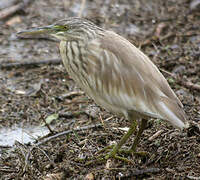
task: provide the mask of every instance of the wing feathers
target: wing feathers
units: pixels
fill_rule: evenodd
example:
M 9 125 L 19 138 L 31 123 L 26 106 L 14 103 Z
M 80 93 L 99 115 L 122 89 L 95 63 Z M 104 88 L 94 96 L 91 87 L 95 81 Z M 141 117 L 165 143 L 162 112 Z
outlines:
M 87 46 L 92 55 L 92 48 L 99 54 L 94 56 L 88 55 L 88 65 L 90 76 L 94 75 L 102 84 L 93 83 L 93 87 L 96 95 L 91 95 L 97 102 L 97 103 L 101 101 L 100 105 L 107 107 L 112 106 L 112 110 L 116 111 L 123 109 L 122 111 L 128 111 L 132 110 L 145 116 L 156 117 L 169 121 L 176 127 L 181 128 L 185 127 L 186 121 L 186 117 L 184 112 L 182 109 L 182 105 L 180 101 L 172 90 L 164 77 L 153 63 L 149 59 L 147 56 L 125 39 L 113 32 L 107 31 L 107 35 L 97 42 L 92 42 Z M 100 99 L 94 97 L 101 95 Z
M 186 120 L 186 116 L 184 111 L 180 108 L 176 102 L 166 97 L 161 97 L 160 108 L 159 107 L 160 114 L 162 114 L 165 118 L 167 120 L 174 126 L 179 128 L 182 129 L 188 126 Z

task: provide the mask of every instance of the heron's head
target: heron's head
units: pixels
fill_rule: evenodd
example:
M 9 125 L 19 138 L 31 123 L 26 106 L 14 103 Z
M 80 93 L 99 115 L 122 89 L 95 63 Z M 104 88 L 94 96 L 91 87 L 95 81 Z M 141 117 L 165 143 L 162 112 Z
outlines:
M 27 30 L 19 32 L 18 31 L 18 35 L 28 35 L 45 34 L 49 34 L 59 39 L 59 40 L 70 41 L 77 40 L 81 40 L 93 38 L 99 33 L 104 30 L 97 26 L 93 23 L 85 19 L 73 17 L 74 18 L 69 18 L 58 21 L 55 23 L 51 25 L 43 27 L 34 28 Z

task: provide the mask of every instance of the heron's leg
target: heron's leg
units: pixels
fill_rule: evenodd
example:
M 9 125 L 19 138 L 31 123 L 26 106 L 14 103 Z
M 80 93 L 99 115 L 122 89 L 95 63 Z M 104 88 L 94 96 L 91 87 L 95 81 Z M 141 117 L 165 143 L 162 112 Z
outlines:
M 130 149 L 131 152 L 135 153 L 136 152 L 136 148 L 139 142 L 141 136 L 143 132 L 147 125 L 147 120 L 146 119 L 142 119 L 140 127 L 136 137 L 135 138 L 135 139 L 131 148 Z
M 108 155 L 104 156 L 105 155 L 101 155 L 97 157 L 97 161 L 101 160 L 102 161 L 106 159 L 113 158 L 121 160 L 128 163 L 132 163 L 132 161 L 126 158 L 117 155 L 116 156 L 117 152 L 124 154 L 132 154 L 142 156 L 146 156 L 147 153 L 145 152 L 136 152 L 136 148 L 139 142 L 139 140 L 147 124 L 147 120 L 143 119 L 142 119 L 140 127 L 136 137 L 132 146 L 129 150 L 124 150 L 119 148 L 121 148 L 123 144 L 125 144 L 128 139 L 136 130 L 137 125 L 137 121 L 136 120 L 132 121 L 132 123 L 127 133 L 123 136 L 118 144 L 114 146 L 112 145 L 107 147 L 102 151 L 108 150 L 110 147 L 114 147 L 112 148 L 111 152 Z M 95 162 L 91 161 L 90 161 L 86 164 L 88 165 Z
M 138 121 L 134 120 L 131 125 L 128 131 L 121 139 L 118 144 L 114 146 L 110 153 L 106 156 L 106 160 L 107 159 L 111 157 L 116 157 L 116 154 L 120 148 L 121 148 L 123 144 L 125 144 L 129 137 L 135 132 L 137 126 L 137 122 Z

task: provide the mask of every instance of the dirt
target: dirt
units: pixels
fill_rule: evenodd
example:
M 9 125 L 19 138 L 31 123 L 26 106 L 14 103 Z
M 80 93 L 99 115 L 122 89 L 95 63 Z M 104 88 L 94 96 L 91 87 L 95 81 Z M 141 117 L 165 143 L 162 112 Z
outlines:
M 110 0 L 83 0 L 63 1 L 48 0 L 44 1 L 33 1 L 23 8 L 0 21 L 0 113 L 0 128 L 19 126 L 40 126 L 49 116 L 51 121 L 48 128 L 52 131 L 50 135 L 69 130 L 66 135 L 55 138 L 32 149 L 34 145 L 16 142 L 14 146 L 0 146 L 0 179 L 102 179 L 200 179 L 200 135 L 199 131 L 200 121 L 200 67 L 200 12 L 198 1 L 194 2 L 187 0 L 169 0 L 165 1 L 159 0 L 152 1 Z M 168 81 L 170 85 L 182 102 L 191 126 L 189 130 L 182 132 L 175 129 L 169 124 L 160 120 L 150 119 L 137 150 L 149 152 L 144 156 L 122 155 L 133 162 L 129 163 L 120 160 L 96 161 L 97 157 L 106 152 L 98 152 L 110 144 L 118 142 L 130 125 L 127 120 L 115 116 L 98 106 L 82 92 L 78 89 L 61 64 L 26 66 L 11 67 L 3 66 L 14 62 L 37 62 L 44 60 L 60 59 L 59 50 L 59 42 L 49 37 L 21 39 L 16 38 L 15 33 L 28 28 L 47 25 L 65 17 L 76 16 L 81 16 L 91 20 L 101 27 L 112 30 L 126 38 L 148 55 L 161 71 Z M 129 148 L 134 140 L 133 136 L 123 148 Z M 11 6 L 12 2 L 7 4 L 2 0 L 0 7 Z M 85 130 L 76 130 L 85 126 Z M 16 4 L 21 1 L 12 1 Z

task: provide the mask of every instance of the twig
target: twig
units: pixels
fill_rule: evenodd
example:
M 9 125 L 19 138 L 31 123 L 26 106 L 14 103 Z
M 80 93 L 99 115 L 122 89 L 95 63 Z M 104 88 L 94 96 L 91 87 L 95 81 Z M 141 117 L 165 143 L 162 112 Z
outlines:
M 176 79 L 176 75 L 161 68 L 160 67 L 160 71 L 161 71 L 171 76 Z
M 40 150 L 48 159 L 53 166 L 54 164 L 54 163 L 50 158 L 46 152 L 42 149 L 38 147 L 34 147 Z
M 152 173 L 156 173 L 160 172 L 160 169 L 158 168 L 148 168 L 146 169 L 136 170 L 132 172 L 131 171 L 131 175 L 141 175 L 146 174 L 149 173 L 147 174 Z
M 178 82 L 182 85 L 188 88 L 189 89 L 200 91 L 200 85 L 196 84 L 192 84 L 194 83 L 188 81 L 188 82 L 183 81 L 179 80 Z
M 46 121 L 44 117 L 44 115 L 41 115 L 40 119 L 42 119 L 42 121 L 43 121 L 45 125 L 52 134 L 54 134 L 54 132 L 51 128 L 50 126 Z
M 160 130 L 158 131 L 153 135 L 151 137 L 150 136 L 148 140 L 151 141 L 152 141 L 162 134 L 164 131 L 165 130 Z
M 179 78 L 174 74 L 167 71 L 163 69 L 160 69 L 160 70 L 174 78 L 178 84 L 184 86 L 189 89 L 200 91 L 200 85 L 192 83 L 193 82 L 182 80 L 184 79 Z
M 23 62 L 19 62 L 9 63 L 5 63 L 0 65 L 0 69 L 7 69 L 14 68 L 29 67 L 36 66 L 46 64 L 44 65 L 49 64 L 47 65 L 56 64 L 60 64 L 62 63 L 61 59 L 51 59 L 47 60 L 35 61 Z
M 33 148 L 36 146 L 39 146 L 58 137 L 69 134 L 69 133 L 81 131 L 94 128 L 99 127 L 103 126 L 101 125 L 103 124 L 95 124 L 97 125 L 86 126 L 79 128 L 74 129 L 65 131 L 62 132 L 49 137 L 48 137 L 40 142 L 36 143 Z
M 129 178 L 135 176 L 140 176 L 145 174 L 149 174 L 156 173 L 160 172 L 160 169 L 158 168 L 149 168 L 145 169 L 138 170 L 140 169 L 138 169 L 130 171 L 130 174 L 129 175 L 125 177 L 121 177 L 121 179 L 124 179 Z
M 162 41 L 166 39 L 168 39 L 174 36 L 175 36 L 177 35 L 171 32 L 169 32 L 169 33 L 162 37 L 160 37 L 161 42 Z
M 0 167 L 0 172 L 11 173 L 16 173 L 19 172 L 15 169 L 10 169 L 10 167 L 8 168 L 3 168 L 5 167 L 1 168 Z
M 28 161 L 31 151 L 35 148 L 52 140 L 58 137 L 69 134 L 69 133 L 81 131 L 93 128 L 100 127 L 103 125 L 101 124 L 97 124 L 95 125 L 87 126 L 83 127 L 70 130 L 64 131 L 60 133 L 54 135 L 46 138 L 41 141 L 37 143 L 33 146 L 30 149 L 26 156 L 25 160 L 25 164 L 23 172 L 27 171 L 26 170 L 27 164 L 28 166 Z
M 78 101 L 75 99 L 76 100 L 72 100 L 69 102 L 64 103 L 64 105 L 77 104 L 81 104 L 87 102 L 85 101 L 80 101 L 82 100 Z
M 200 177 L 190 176 L 192 175 L 187 175 L 186 177 L 191 180 L 200 180 Z
M 152 40 L 148 39 L 143 42 L 139 44 L 139 49 L 141 49 L 143 47 L 150 45 L 152 45 Z
M 99 114 L 99 117 L 101 121 L 102 125 L 104 129 L 105 131 L 106 129 L 105 124 L 102 118 L 101 114 Z
M 83 95 L 85 93 L 82 91 L 74 91 L 67 93 L 63 95 L 62 94 L 62 98 L 71 98 L 71 97 Z
M 9 16 L 10 16 L 20 10 L 24 9 L 26 5 L 27 6 L 31 1 L 32 0 L 25 0 L 25 1 L 20 3 L 16 5 L 14 5 L 10 7 L 4 9 L 0 11 L 0 20 L 7 18 Z
M 24 159 L 26 155 L 24 151 L 25 147 L 24 144 L 20 143 L 19 141 L 15 141 L 15 146 L 20 150 L 22 155 L 23 155 L 23 159 Z

